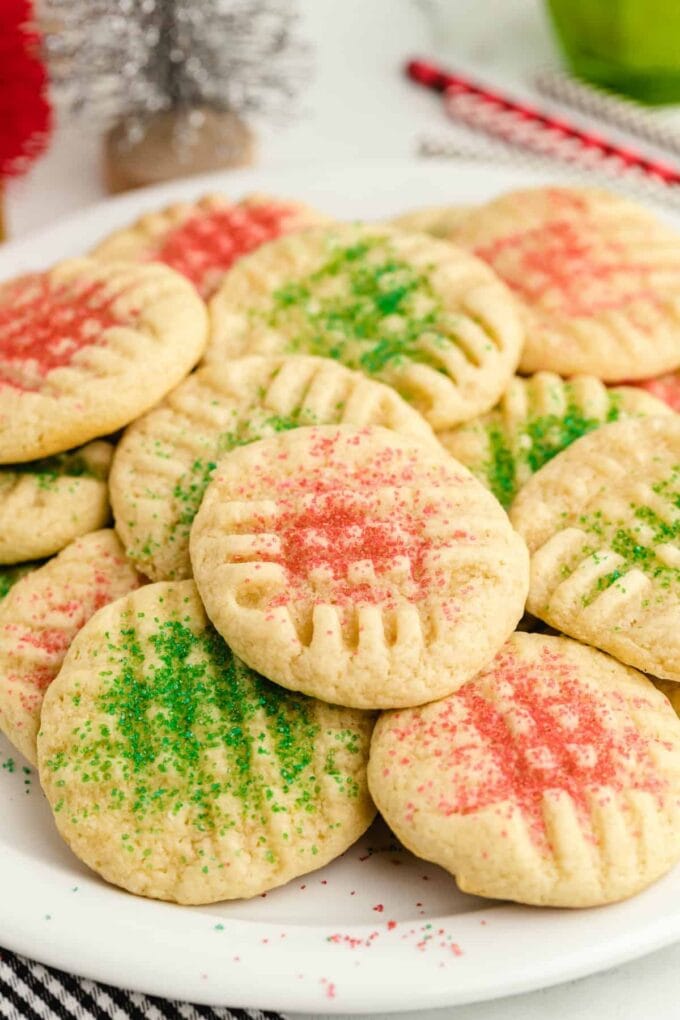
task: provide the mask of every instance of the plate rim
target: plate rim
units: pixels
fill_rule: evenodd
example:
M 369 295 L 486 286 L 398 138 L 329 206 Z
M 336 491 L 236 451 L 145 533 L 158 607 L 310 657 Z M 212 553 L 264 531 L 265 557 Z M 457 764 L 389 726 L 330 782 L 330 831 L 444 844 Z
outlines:
M 479 923 L 479 913 L 490 932 L 495 921 L 512 930 L 516 917 L 530 909 L 542 922 L 567 916 L 577 928 L 579 918 L 605 917 L 606 912 L 624 914 L 613 941 L 596 940 L 588 944 L 589 955 L 575 939 L 571 948 L 556 947 L 549 958 L 542 957 L 540 975 L 532 961 L 526 961 L 509 976 L 500 977 L 484 943 L 476 947 L 485 957 L 472 963 L 476 974 L 461 987 L 458 960 L 448 972 L 427 968 L 426 977 L 438 972 L 438 983 L 417 987 L 419 968 L 405 966 L 415 961 L 411 947 L 398 954 L 399 943 L 362 957 L 371 973 L 353 986 L 342 983 L 352 978 L 352 949 L 346 949 L 342 966 L 330 964 L 328 978 L 315 976 L 311 982 L 293 983 L 301 953 L 312 951 L 315 943 L 307 943 L 306 936 L 327 944 L 333 927 L 314 925 L 295 926 L 238 919 L 222 921 L 220 934 L 229 949 L 254 950 L 245 968 L 231 967 L 205 983 L 203 967 L 225 965 L 219 954 L 201 961 L 193 974 L 185 970 L 194 963 L 186 950 L 186 936 L 198 937 L 180 924 L 176 930 L 161 929 L 163 950 L 185 955 L 185 968 L 174 966 L 170 976 L 157 968 L 148 974 L 146 957 L 133 957 L 133 980 L 128 984 L 113 973 L 110 959 L 103 960 L 88 928 L 85 938 L 68 939 L 71 927 L 52 923 L 58 915 L 45 914 L 42 934 L 36 942 L 36 924 L 20 925 L 6 938 L 6 924 L 0 922 L 0 941 L 7 949 L 79 977 L 154 996 L 204 1005 L 291 1011 L 323 1015 L 423 1010 L 499 999 L 562 984 L 639 958 L 680 940 L 680 914 L 667 916 L 655 907 L 647 923 L 631 930 L 626 924 L 628 900 L 611 906 L 575 911 L 502 905 L 466 914 L 430 918 L 431 925 L 451 923 L 458 932 Z M 290 937 L 285 952 L 290 969 L 283 973 L 267 966 L 273 957 L 257 951 L 257 942 L 270 938 L 282 927 Z M 138 898 L 98 881 L 97 886 L 106 896 L 123 897 L 133 906 L 139 902 L 179 916 L 176 905 Z M 139 949 L 150 935 L 147 924 L 128 927 L 128 952 Z M 385 991 L 376 981 L 397 955 L 404 964 L 403 971 L 389 969 L 394 984 Z M 375 927 L 367 924 L 345 926 L 346 935 L 367 942 Z M 191 907 L 182 909 L 185 916 L 206 918 L 206 934 L 216 917 Z M 650 887 L 663 906 L 663 889 L 673 874 Z M 7 904 L 9 872 L 0 877 L 0 897 Z M 328 995 L 328 984 L 338 987 L 338 997 Z M 267 988 L 261 984 L 261 963 L 267 976 Z M 394 975 L 408 974 L 406 988 Z M 540 924 L 552 934 L 552 924 Z M 416 1001 L 404 999 L 409 991 Z M 94 902 L 90 914 L 100 909 Z M 77 950 L 78 961 L 74 966 L 73 957 Z M 533 932 L 542 941 L 543 932 Z M 239 941 L 227 943 L 231 935 Z

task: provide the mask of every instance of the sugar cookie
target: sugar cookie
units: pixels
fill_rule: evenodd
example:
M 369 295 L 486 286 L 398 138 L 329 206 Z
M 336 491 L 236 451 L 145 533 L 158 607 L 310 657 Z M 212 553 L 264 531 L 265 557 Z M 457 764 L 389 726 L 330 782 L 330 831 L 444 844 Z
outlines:
M 520 367 L 526 374 L 547 369 L 562 375 L 592 374 L 606 381 L 647 378 L 680 367 L 680 237 L 643 207 L 613 194 L 589 188 L 541 187 L 510 192 L 472 211 L 451 233 L 451 239 L 486 261 L 513 290 L 522 310 L 527 336 Z
M 564 633 L 605 650 L 628 664 L 660 678 L 680 680 L 680 416 L 674 415 L 626 420 L 604 426 L 578 440 L 534 475 L 519 493 L 511 510 L 511 520 L 526 541 L 531 554 L 531 582 L 527 609 Z
M 107 479 L 113 453 L 112 443 L 96 441 L 76 450 L 20 465 L 0 468 L 0 563 L 20 563 L 28 560 L 47 557 L 59 551 L 76 538 L 102 527 L 107 523 L 110 514 Z
M 278 689 L 241 664 L 209 624 L 192 581 L 150 585 L 99 612 L 76 638 L 58 677 L 45 698 L 38 745 L 40 778 L 61 835 L 84 862 L 111 882 L 144 896 L 195 904 L 256 895 L 328 863 L 351 845 L 369 825 L 376 813 L 367 790 L 366 769 L 373 716 L 335 707 Z
M 88 258 L 63 262 L 44 273 L 21 277 L 0 285 L 0 463 L 24 462 L 62 452 L 119 429 L 151 407 L 181 380 L 200 358 L 207 338 L 206 309 L 192 286 L 180 275 L 159 264 L 102 263 Z
M 522 616 L 527 588 L 527 551 L 494 498 L 461 464 L 429 446 L 379 427 L 305 427 L 231 451 L 220 461 L 192 527 L 190 549 L 195 578 L 210 618 L 237 654 L 255 669 L 284 686 L 336 703 L 359 708 L 391 707 L 425 702 L 453 691 L 490 660 Z
M 449 452 L 469 468 L 494 494 L 505 508 L 509 506 L 519 490 L 537 470 L 578 438 L 605 423 L 623 418 L 671 413 L 663 402 L 632 386 L 609 389 L 594 376 L 581 376 L 565 381 L 553 373 L 541 372 L 526 378 L 515 376 L 495 410 L 455 429 L 438 434 L 438 438 Z
M 392 219 L 391 224 L 398 229 L 410 232 L 423 232 L 440 239 L 447 239 L 463 218 L 470 214 L 470 207 L 465 205 L 456 205 L 452 206 L 434 206 L 416 209 Z
M 368 783 L 379 810 L 405 847 L 452 872 L 463 892 L 543 906 L 588 907 L 627 898 L 659 878 L 680 859 L 680 721 L 664 698 L 642 674 L 568 638 L 516 633 L 487 668 L 457 692 L 440 701 L 417 708 L 386 713 L 378 720 L 371 746 Z

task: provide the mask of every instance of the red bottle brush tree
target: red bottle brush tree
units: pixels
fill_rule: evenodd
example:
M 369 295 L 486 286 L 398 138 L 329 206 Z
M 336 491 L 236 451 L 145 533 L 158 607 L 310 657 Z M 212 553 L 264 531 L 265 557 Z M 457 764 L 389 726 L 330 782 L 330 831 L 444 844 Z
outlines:
M 32 23 L 32 6 L 29 0 L 0 0 L 0 239 L 3 235 L 2 210 L 2 191 L 4 182 L 9 178 L 20 174 L 45 150 L 51 127 L 51 110 L 47 95 L 47 74 L 40 56 L 40 39 Z

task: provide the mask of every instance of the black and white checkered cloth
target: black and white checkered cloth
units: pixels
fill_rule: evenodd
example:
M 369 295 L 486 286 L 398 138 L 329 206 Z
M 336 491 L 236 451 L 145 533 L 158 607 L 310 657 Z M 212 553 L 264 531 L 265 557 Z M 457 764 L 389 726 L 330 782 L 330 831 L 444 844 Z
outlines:
M 0 948 L 0 1019 L 5 1020 L 114 1020 L 283 1020 L 279 1013 L 268 1011 L 201 1006 L 178 1002 L 126 991 L 73 976 L 30 960 Z

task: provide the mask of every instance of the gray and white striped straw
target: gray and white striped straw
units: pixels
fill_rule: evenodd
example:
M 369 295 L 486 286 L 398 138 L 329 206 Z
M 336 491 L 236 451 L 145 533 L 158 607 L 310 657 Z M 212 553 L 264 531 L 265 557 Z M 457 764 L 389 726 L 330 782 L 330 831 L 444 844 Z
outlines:
M 532 78 L 533 87 L 543 95 L 590 117 L 618 128 L 639 139 L 644 140 L 669 152 L 680 154 L 680 130 L 662 122 L 663 114 L 648 108 L 632 100 L 601 89 L 579 80 L 561 69 L 550 67 L 539 70 Z

